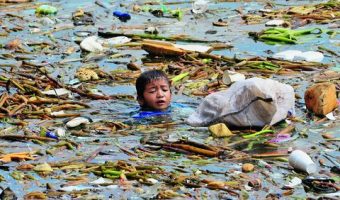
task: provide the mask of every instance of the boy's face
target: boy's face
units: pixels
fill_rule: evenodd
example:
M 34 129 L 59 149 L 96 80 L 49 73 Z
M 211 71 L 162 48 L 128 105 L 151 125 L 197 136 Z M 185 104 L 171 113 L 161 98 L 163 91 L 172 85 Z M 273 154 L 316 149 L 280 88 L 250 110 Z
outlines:
M 171 99 L 171 94 L 169 86 L 166 80 L 162 79 L 157 79 L 152 81 L 145 86 L 145 91 L 144 89 L 143 97 L 138 99 L 138 101 L 141 106 L 156 110 L 160 110 L 164 111 L 165 110 L 169 107 Z

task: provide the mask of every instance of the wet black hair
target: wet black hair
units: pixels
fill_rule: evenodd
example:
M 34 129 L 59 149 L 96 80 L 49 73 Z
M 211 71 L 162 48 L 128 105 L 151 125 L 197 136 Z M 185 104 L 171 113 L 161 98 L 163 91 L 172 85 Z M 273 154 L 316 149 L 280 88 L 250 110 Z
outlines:
M 137 98 L 142 98 L 145 90 L 145 87 L 146 85 L 154 80 L 160 79 L 164 79 L 170 87 L 170 82 L 167 76 L 163 71 L 159 70 L 151 70 L 143 72 L 137 79 L 136 82 Z

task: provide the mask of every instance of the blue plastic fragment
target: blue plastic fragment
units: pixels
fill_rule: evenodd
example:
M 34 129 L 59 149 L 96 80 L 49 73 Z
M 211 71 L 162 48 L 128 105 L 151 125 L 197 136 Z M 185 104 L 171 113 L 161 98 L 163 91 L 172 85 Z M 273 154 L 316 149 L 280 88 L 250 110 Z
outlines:
M 125 13 L 120 11 L 114 11 L 113 14 L 115 17 L 120 18 L 118 19 L 122 21 L 125 22 L 131 19 L 131 15 L 129 13 Z
M 45 133 L 45 137 L 56 139 L 58 140 L 58 137 L 55 133 L 48 131 Z

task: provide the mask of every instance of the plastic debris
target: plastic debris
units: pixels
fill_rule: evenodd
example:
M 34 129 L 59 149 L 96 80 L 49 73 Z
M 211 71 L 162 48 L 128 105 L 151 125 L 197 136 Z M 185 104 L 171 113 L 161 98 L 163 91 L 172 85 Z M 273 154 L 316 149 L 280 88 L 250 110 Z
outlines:
M 55 24 L 55 21 L 54 21 L 48 17 L 44 17 L 40 19 L 39 22 L 44 25 L 47 26 L 51 26 Z
M 225 70 L 223 74 L 223 76 L 222 80 L 224 84 L 229 85 L 235 82 L 244 80 L 246 79 L 245 75 L 233 71 Z
M 206 12 L 208 8 L 209 1 L 205 0 L 195 0 L 192 5 L 192 12 L 196 14 L 201 14 Z
M 102 52 L 104 50 L 102 45 L 97 36 L 92 36 L 85 38 L 80 44 L 80 46 L 83 50 L 91 52 Z
M 322 61 L 324 57 L 322 53 L 314 51 L 300 52 L 302 51 L 294 50 L 289 50 L 281 52 L 280 52 L 273 55 L 273 58 L 282 59 L 292 61 L 301 61 L 316 62 L 320 62 Z
M 195 113 L 191 114 L 187 120 L 188 123 L 193 126 L 206 126 L 213 123 L 222 122 L 231 125 L 240 127 L 249 126 L 262 126 L 270 124 L 274 124 L 286 118 L 288 111 L 293 110 L 295 101 L 294 90 L 290 85 L 283 84 L 273 80 L 269 79 L 252 78 L 243 81 L 239 81 L 235 83 L 227 90 L 214 93 L 207 96 L 199 106 Z
M 280 143 L 285 142 L 290 140 L 291 138 L 290 134 L 279 134 L 275 136 L 276 137 L 272 139 L 267 142 L 276 143 Z
M 89 183 L 92 184 L 98 185 L 103 184 L 112 184 L 113 182 L 113 180 L 101 177 Z
M 158 34 L 159 33 L 159 29 L 156 27 L 148 27 L 145 29 L 145 33 L 152 34 Z
M 131 19 L 131 15 L 129 13 L 125 12 L 118 11 L 114 11 L 113 14 L 113 15 L 119 19 L 120 21 L 125 22 Z
M 46 131 L 42 133 L 41 132 L 41 136 L 48 137 L 49 138 L 58 139 L 58 136 L 54 133 L 50 131 Z
M 59 10 L 55 7 L 47 5 L 43 5 L 39 6 L 36 10 L 36 12 L 37 14 L 48 15 L 56 14 L 58 11 Z
M 294 178 L 290 180 L 288 184 L 285 185 L 286 188 L 294 188 L 299 185 L 302 184 L 302 180 L 300 178 L 296 177 L 294 177 Z
M 66 133 L 66 130 L 63 128 L 57 128 L 56 133 L 57 137 L 65 137 Z
M 316 165 L 309 156 L 309 155 L 304 152 L 300 150 L 294 150 L 289 156 L 289 163 L 293 168 L 301 171 L 306 172 L 309 174 L 312 174 L 316 172 L 317 171 L 317 167 Z
M 61 191 L 70 192 L 75 191 L 88 190 L 93 188 L 94 187 L 79 185 L 75 186 L 71 186 L 61 187 L 60 189 Z
M 149 178 L 145 180 L 147 181 L 147 182 L 153 185 L 159 182 L 158 180 L 151 178 Z
M 337 119 L 336 118 L 333 114 L 333 112 L 331 112 L 325 115 L 328 119 L 333 121 Z
M 74 118 L 67 122 L 66 125 L 69 129 L 70 128 L 76 127 L 82 124 L 89 124 L 90 122 L 91 121 L 87 118 L 83 117 L 77 117 L 75 118 Z
M 278 19 L 273 19 L 275 20 L 271 20 L 265 23 L 266 26 L 280 26 L 284 24 L 285 23 L 284 20 Z
M 46 91 L 42 91 L 43 94 L 53 96 L 60 96 L 67 95 L 71 94 L 69 90 L 62 88 L 59 88 L 55 89 Z
M 321 62 L 323 60 L 324 56 L 321 52 L 312 51 L 308 51 L 306 52 L 302 52 L 302 53 L 295 56 L 294 60 L 303 60 L 309 62 Z
M 296 56 L 302 53 L 301 51 L 295 50 L 287 50 L 282 52 L 276 53 L 274 54 L 273 57 L 274 58 L 286 60 L 293 61 L 295 57 Z
M 104 45 L 108 45 L 108 46 L 112 47 L 116 45 L 123 44 L 131 41 L 131 39 L 125 36 L 117 36 L 119 37 L 115 37 L 108 39 L 107 38 L 104 42 Z

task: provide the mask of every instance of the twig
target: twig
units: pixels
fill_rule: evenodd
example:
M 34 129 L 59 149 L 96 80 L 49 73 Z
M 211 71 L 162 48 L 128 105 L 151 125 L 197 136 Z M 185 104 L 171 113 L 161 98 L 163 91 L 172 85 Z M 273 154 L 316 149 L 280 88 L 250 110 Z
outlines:
M 99 153 L 100 152 L 104 149 L 103 148 L 102 146 L 100 147 L 93 152 L 91 154 L 85 161 L 85 162 L 89 162 L 93 160 Z
M 44 141 L 56 141 L 55 139 L 44 137 L 36 136 L 32 136 L 16 135 L 2 135 L 1 134 L 0 139 L 11 140 L 27 140 L 34 139 Z
M 0 102 L 0 107 L 4 106 L 3 105 L 6 101 L 8 97 L 8 93 L 6 92 L 5 92 L 1 95 Z

